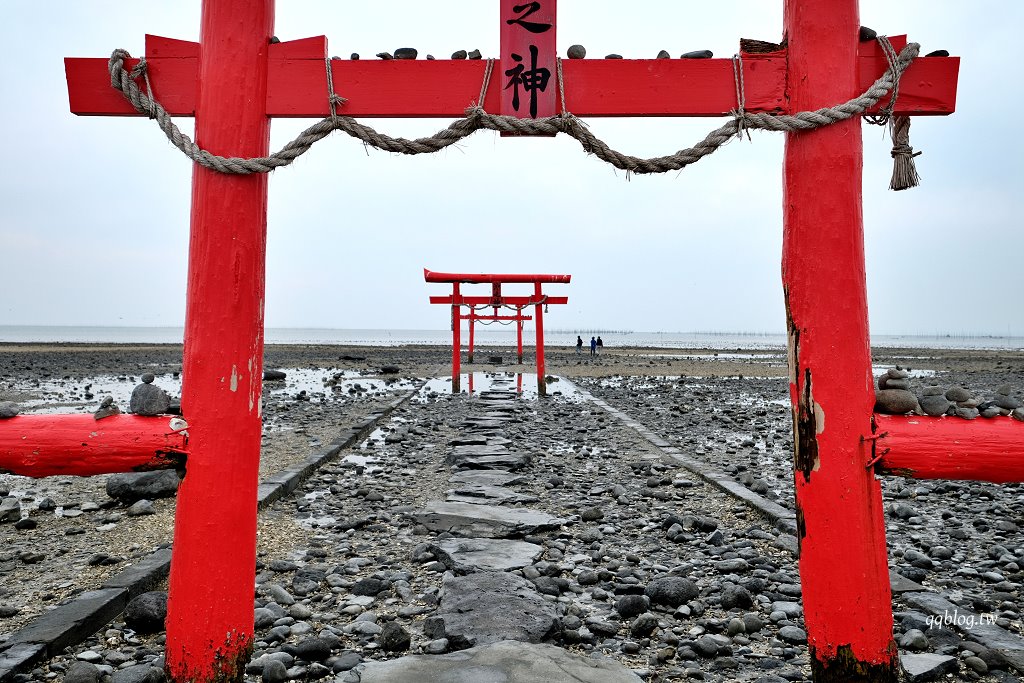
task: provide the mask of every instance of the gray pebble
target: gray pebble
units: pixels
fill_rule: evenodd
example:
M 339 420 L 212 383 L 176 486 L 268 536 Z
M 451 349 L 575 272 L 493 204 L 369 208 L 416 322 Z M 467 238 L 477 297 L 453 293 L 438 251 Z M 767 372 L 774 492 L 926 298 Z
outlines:
M 920 397 L 920 407 L 928 416 L 940 416 L 945 414 L 951 405 L 945 397 L 941 395 L 925 395 Z
M 571 59 L 584 59 L 586 55 L 586 50 L 584 46 L 578 44 L 574 44 L 568 48 L 567 52 L 567 56 Z
M 18 415 L 20 411 L 19 407 L 14 402 L 8 401 L 0 401 L 0 419 L 5 419 L 12 418 Z
M 971 392 L 962 387 L 954 387 L 947 390 L 944 397 L 953 402 L 961 402 L 970 400 L 972 396 Z
M 394 58 L 400 60 L 415 60 L 418 55 L 418 51 L 414 48 L 397 48 L 394 53 Z
M 456 60 L 463 60 L 467 59 L 468 54 L 466 50 L 458 50 L 451 54 L 451 59 Z
M 784 626 L 779 631 L 779 638 L 784 641 L 793 644 L 804 644 L 807 640 L 807 635 L 804 630 L 794 626 Z
M 876 401 L 875 408 L 876 412 L 888 414 L 903 414 L 916 411 L 919 407 L 917 399 L 915 395 L 909 391 L 902 389 L 880 389 L 875 392 Z
M 479 49 L 475 49 L 467 53 L 470 60 L 478 60 L 482 59 L 482 55 Z
M 669 59 L 672 57 L 671 56 L 669 52 L 665 50 L 660 50 L 658 54 L 657 55 L 657 59 Z
M 713 57 L 713 52 L 710 50 L 699 50 L 687 52 L 681 55 L 680 59 L 709 59 Z

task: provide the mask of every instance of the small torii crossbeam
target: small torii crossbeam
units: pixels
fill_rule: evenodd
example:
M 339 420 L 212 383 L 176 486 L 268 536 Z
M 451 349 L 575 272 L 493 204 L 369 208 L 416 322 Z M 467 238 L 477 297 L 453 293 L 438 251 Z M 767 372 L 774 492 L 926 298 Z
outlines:
M 786 134 L 783 278 L 788 317 L 803 596 L 812 667 L 816 681 L 896 681 L 898 670 L 892 623 L 880 488 L 874 474 L 889 467 L 921 477 L 962 475 L 996 481 L 1024 481 L 1023 425 L 873 416 L 863 250 L 861 122 L 855 118 L 817 130 Z M 255 572 L 256 497 L 260 432 L 267 186 L 266 175 L 230 176 L 194 167 L 182 407 L 189 424 L 187 445 L 174 436 L 172 462 L 162 462 L 170 433 L 163 419 L 133 420 L 121 415 L 103 421 L 104 471 L 178 464 L 187 453 L 187 474 L 179 491 L 167 623 L 166 663 L 172 681 L 239 680 L 253 640 L 252 588 Z M 196 116 L 196 143 L 215 154 L 244 157 L 265 156 L 269 147 L 269 117 L 323 117 L 329 113 L 325 76 L 326 40 L 322 37 L 273 44 L 274 0 L 203 0 L 200 44 L 147 36 L 146 54 L 153 93 L 172 115 Z M 746 112 L 792 113 L 840 103 L 859 93 L 886 69 L 886 58 L 876 43 L 858 43 L 858 0 L 784 0 L 784 51 L 743 57 Z M 722 116 L 737 106 L 732 60 L 569 60 L 564 66 L 566 108 L 579 116 Z M 333 61 L 333 90 L 347 98 L 343 114 L 356 117 L 458 117 L 477 98 L 486 65 L 472 61 L 362 61 Z M 528 118 L 561 111 L 554 87 L 556 0 L 499 0 L 502 40 L 499 78 L 492 81 L 481 102 L 487 110 Z M 0 468 L 36 476 L 70 472 L 56 460 L 40 461 L 25 443 L 79 443 L 76 424 L 57 434 L 58 415 L 32 421 L 23 416 L 0 422 Z M 958 58 L 918 58 L 903 75 L 895 115 L 949 114 L 954 110 Z M 87 115 L 138 115 L 111 85 L 106 58 L 66 59 L 71 111 Z M 122 458 L 116 454 L 128 439 L 135 445 Z M 938 446 L 938 454 L 917 447 L 921 442 Z M 961 461 L 974 457 L 970 470 L 958 469 Z M 896 50 L 906 41 L 892 37 Z M 83 465 L 80 475 L 98 470 Z
M 555 297 L 544 294 L 543 284 L 561 283 L 568 284 L 571 280 L 571 275 L 529 274 L 470 274 L 438 273 L 424 269 L 425 281 L 429 283 L 451 283 L 453 293 L 448 296 L 430 296 L 430 304 L 451 305 L 453 341 L 452 368 L 452 392 L 460 392 L 461 364 L 461 319 L 469 320 L 469 337 L 468 362 L 473 363 L 473 320 L 499 320 L 504 318 L 497 313 L 500 307 L 510 307 L 516 311 L 516 315 L 504 317 L 515 321 L 517 326 L 517 347 L 518 361 L 522 363 L 522 321 L 530 318 L 522 316 L 522 309 L 531 306 L 535 307 L 536 355 L 538 395 L 546 396 L 546 383 L 543 326 L 543 316 L 547 305 L 563 305 L 568 303 L 568 297 Z M 491 284 L 491 296 L 465 296 L 460 289 L 460 284 Z M 527 296 L 510 296 L 502 293 L 502 284 L 524 284 L 533 286 L 533 292 Z M 478 308 L 494 308 L 494 315 L 477 315 L 474 311 Z M 471 310 L 465 316 L 460 312 L 462 307 L 467 307 Z

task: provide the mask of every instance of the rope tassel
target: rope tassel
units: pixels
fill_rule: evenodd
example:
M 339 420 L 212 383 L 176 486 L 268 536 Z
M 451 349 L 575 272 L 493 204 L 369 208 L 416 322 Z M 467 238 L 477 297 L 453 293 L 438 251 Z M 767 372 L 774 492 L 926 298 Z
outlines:
M 909 143 L 909 132 L 911 121 L 910 116 L 893 116 L 890 121 L 890 130 L 893 143 L 891 154 L 894 161 L 893 172 L 890 185 L 890 189 L 897 191 L 919 186 L 920 178 L 913 158 L 923 153 L 921 151 L 915 152 Z

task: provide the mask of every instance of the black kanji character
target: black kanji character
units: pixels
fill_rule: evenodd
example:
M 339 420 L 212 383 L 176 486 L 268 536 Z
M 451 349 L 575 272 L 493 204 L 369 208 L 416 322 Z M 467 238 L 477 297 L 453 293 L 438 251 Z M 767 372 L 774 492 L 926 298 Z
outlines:
M 517 66 L 505 71 L 505 76 L 510 76 L 510 80 L 505 89 L 514 88 L 512 104 L 515 111 L 519 112 L 519 86 L 522 85 L 524 90 L 530 94 L 530 112 L 531 118 L 537 118 L 537 92 L 545 90 L 551 75 L 550 70 L 545 68 L 537 68 L 538 48 L 534 45 L 530 45 L 531 67 L 528 71 L 522 61 L 522 56 L 514 53 L 511 55 L 514 61 L 518 62 Z
M 530 32 L 536 34 L 543 33 L 552 28 L 552 24 L 547 24 L 528 21 L 524 21 L 527 17 L 541 9 L 541 3 L 537 1 L 530 2 L 513 6 L 513 12 L 523 12 L 520 16 L 506 21 L 507 25 L 518 24 Z

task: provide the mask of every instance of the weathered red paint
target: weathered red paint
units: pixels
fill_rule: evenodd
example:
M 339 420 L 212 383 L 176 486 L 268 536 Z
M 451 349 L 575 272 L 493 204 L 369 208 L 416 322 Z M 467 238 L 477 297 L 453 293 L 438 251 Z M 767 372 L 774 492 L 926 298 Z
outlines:
M 878 461 L 876 469 L 879 473 L 907 476 L 919 479 L 947 479 L 989 481 L 995 483 L 1024 482 L 1024 422 L 1005 417 L 969 421 L 956 417 L 933 417 L 899 416 L 875 414 L 874 418 L 876 435 L 874 447 Z
M 267 191 L 268 175 L 237 176 L 220 174 L 195 165 L 193 170 L 192 205 L 185 335 L 182 408 L 190 418 L 191 456 L 177 505 L 168 605 L 166 658 L 168 673 L 174 681 L 241 679 L 253 641 L 253 592 L 256 552 L 256 503 L 260 446 Z M 274 20 L 274 0 L 205 0 L 202 6 L 201 43 L 196 114 L 196 143 L 216 154 L 245 157 L 266 155 L 269 148 L 269 121 L 262 105 L 266 99 L 268 51 Z
M 558 110 L 556 63 L 556 30 L 557 0 L 540 0 L 532 3 L 519 0 L 500 0 L 500 57 L 492 79 L 497 80 L 500 91 L 500 114 L 521 118 L 535 118 L 553 116 Z
M 795 431 L 795 477 L 805 621 L 815 681 L 896 681 L 897 648 L 892 637 L 892 614 L 880 486 L 867 466 L 873 402 L 865 277 L 861 191 L 862 147 L 860 118 L 812 131 L 787 134 L 784 177 L 784 238 L 782 272 L 788 313 L 790 385 Z M 848 99 L 857 94 L 858 0 L 786 0 L 784 13 L 789 57 L 788 106 L 794 110 L 811 110 Z
M 564 60 L 567 110 L 581 117 L 666 116 L 724 116 L 737 106 L 731 59 Z M 348 99 L 342 110 L 346 115 L 363 118 L 457 118 L 478 98 L 486 63 L 470 60 L 387 60 L 333 60 L 334 90 Z M 324 37 L 272 44 L 271 48 L 265 112 L 272 117 L 323 117 L 330 114 L 325 94 Z M 917 59 L 902 79 L 896 114 L 941 115 L 954 111 L 959 57 Z M 147 39 L 146 55 L 154 93 L 172 116 L 193 116 L 196 108 L 195 84 L 198 77 L 198 56 L 181 49 L 172 51 Z M 82 115 L 138 115 L 110 83 L 106 58 L 65 58 L 71 112 Z M 745 109 L 749 112 L 794 113 L 784 96 L 786 77 L 786 54 L 781 52 L 764 55 L 744 54 Z M 858 92 L 867 88 L 887 67 L 875 43 L 862 43 L 858 60 Z M 501 95 L 508 81 L 496 64 L 484 104 L 487 112 L 499 113 Z M 307 48 L 297 55 L 297 45 Z M 182 40 L 173 43 L 195 45 Z
M 188 452 L 188 433 L 172 429 L 170 416 L 147 417 L 123 414 L 97 420 L 90 414 L 61 415 L 31 414 L 0 421 L 0 472 L 30 477 L 43 477 L 61 475 L 88 476 L 132 471 L 183 468 Z

